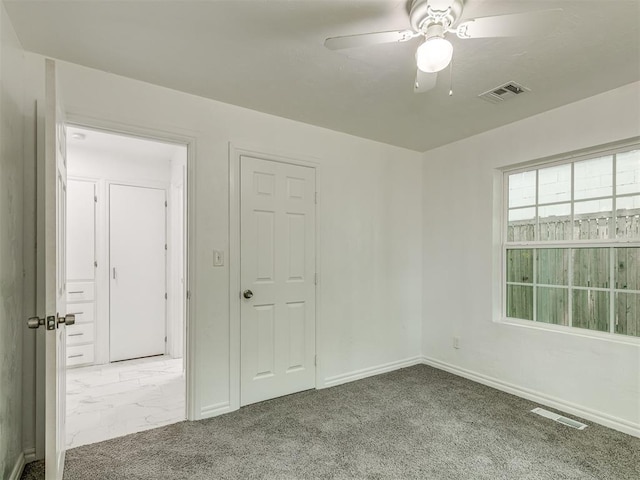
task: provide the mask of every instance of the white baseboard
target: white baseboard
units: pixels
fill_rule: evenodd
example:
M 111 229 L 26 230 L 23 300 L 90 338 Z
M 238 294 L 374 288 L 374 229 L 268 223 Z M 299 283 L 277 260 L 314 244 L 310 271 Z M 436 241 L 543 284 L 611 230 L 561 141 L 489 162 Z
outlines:
M 206 406 L 201 409 L 199 419 L 211 418 L 232 411 L 230 404 L 228 401 L 218 403 Z
M 640 438 L 640 425 L 623 419 L 602 413 L 592 409 L 529 389 L 465 369 L 428 357 L 423 357 L 422 363 L 491 387 L 559 410 L 625 433 Z
M 13 469 L 8 478 L 8 480 L 19 480 L 23 472 L 25 465 L 25 456 L 21 452 L 17 459 Z
M 318 386 L 317 388 L 327 388 L 358 380 L 372 376 L 415 365 L 423 363 L 423 356 L 417 356 L 406 359 L 387 363 L 380 365 L 325 378 L 322 386 Z
M 24 450 L 24 458 L 25 464 L 32 463 L 30 462 L 36 461 L 36 452 L 35 448 L 29 448 Z

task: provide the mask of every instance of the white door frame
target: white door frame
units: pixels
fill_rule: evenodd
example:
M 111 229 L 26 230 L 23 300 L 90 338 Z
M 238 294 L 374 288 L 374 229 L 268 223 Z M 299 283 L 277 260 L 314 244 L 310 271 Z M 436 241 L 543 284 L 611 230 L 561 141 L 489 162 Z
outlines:
M 240 376 L 241 346 L 240 324 L 241 296 L 240 241 L 240 156 L 251 156 L 265 160 L 313 168 L 315 172 L 316 202 L 315 228 L 316 236 L 315 248 L 316 278 L 315 293 L 316 297 L 315 308 L 315 333 L 316 345 L 315 388 L 322 384 L 320 348 L 322 341 L 321 333 L 320 298 L 320 253 L 321 249 L 320 234 L 320 166 L 319 159 L 307 156 L 276 153 L 269 153 L 259 148 L 253 148 L 246 146 L 238 146 L 230 141 L 229 146 L 229 297 L 229 347 L 230 359 L 229 383 L 230 389 L 229 395 L 230 411 L 240 409 L 241 380 Z
M 187 147 L 187 154 L 186 167 L 187 171 L 186 186 L 186 200 L 184 216 L 186 222 L 184 247 L 185 251 L 185 260 L 186 298 L 184 304 L 185 342 L 184 363 L 186 382 L 186 420 L 195 420 L 199 418 L 198 400 L 195 367 L 196 354 L 195 350 L 197 334 L 196 330 L 195 309 L 191 307 L 195 304 L 195 265 L 194 261 L 195 243 L 195 219 L 196 137 L 189 132 L 171 132 L 97 118 L 69 112 L 67 116 L 67 125 L 83 128 L 94 129 L 114 134 L 183 145 Z M 115 181 L 111 183 L 118 183 L 122 184 L 127 182 Z

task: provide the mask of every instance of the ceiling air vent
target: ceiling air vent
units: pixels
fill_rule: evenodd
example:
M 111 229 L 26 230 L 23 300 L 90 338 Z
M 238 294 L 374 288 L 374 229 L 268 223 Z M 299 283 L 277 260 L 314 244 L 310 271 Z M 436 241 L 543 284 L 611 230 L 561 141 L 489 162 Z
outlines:
M 512 81 L 499 86 L 483 93 L 479 95 L 479 97 L 491 103 L 500 103 L 508 99 L 530 91 L 531 90 L 517 83 Z

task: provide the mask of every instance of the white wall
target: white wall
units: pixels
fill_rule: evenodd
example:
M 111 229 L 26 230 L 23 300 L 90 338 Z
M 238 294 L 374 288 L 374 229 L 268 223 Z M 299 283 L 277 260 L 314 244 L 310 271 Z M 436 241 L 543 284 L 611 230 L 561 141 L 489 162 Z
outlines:
M 23 52 L 5 10 L 4 4 L 0 3 L 0 479 L 10 479 L 23 460 L 22 411 L 23 407 L 22 376 L 22 343 L 26 328 L 24 316 L 23 293 L 23 226 L 24 210 L 23 193 L 24 87 L 24 63 Z
M 321 222 L 319 308 L 318 330 L 320 387 L 329 379 L 335 383 L 358 371 L 418 360 L 420 355 L 422 271 L 421 236 L 421 155 L 415 152 L 205 99 L 75 65 L 60 62 L 59 71 L 67 111 L 74 119 L 79 116 L 186 136 L 194 139 L 195 174 L 193 178 L 195 247 L 192 251 L 195 283 L 190 307 L 195 334 L 193 370 L 197 386 L 193 403 L 197 417 L 230 409 L 230 321 L 238 321 L 229 317 L 229 144 L 290 156 L 316 157 L 321 166 L 321 194 L 319 217 Z M 28 54 L 30 70 L 36 76 L 41 75 L 43 60 L 41 56 Z M 227 260 L 224 267 L 212 267 L 212 249 L 223 249 Z
M 494 322 L 499 314 L 493 301 L 496 285 L 490 280 L 499 278 L 500 260 L 493 254 L 501 239 L 494 232 L 494 214 L 500 189 L 494 190 L 496 168 L 599 145 L 640 135 L 640 84 L 636 83 L 426 152 L 423 164 L 423 234 L 424 264 L 423 350 L 426 357 L 441 367 L 466 370 L 468 374 L 485 376 L 486 380 L 497 381 L 501 387 L 516 387 L 519 393 L 546 398 L 547 402 L 599 420 L 626 431 L 640 432 L 640 349 L 634 345 Z M 452 349 L 452 336 L 459 336 L 461 349 Z

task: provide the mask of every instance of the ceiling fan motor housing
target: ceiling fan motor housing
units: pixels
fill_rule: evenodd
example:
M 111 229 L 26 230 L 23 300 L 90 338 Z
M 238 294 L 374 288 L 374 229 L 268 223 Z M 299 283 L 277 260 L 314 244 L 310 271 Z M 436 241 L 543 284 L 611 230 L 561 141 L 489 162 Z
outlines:
M 451 27 L 459 19 L 463 9 L 464 4 L 464 0 L 413 0 L 410 9 L 410 22 L 414 31 L 426 34 L 429 27 L 433 25 L 442 25 L 445 31 Z

